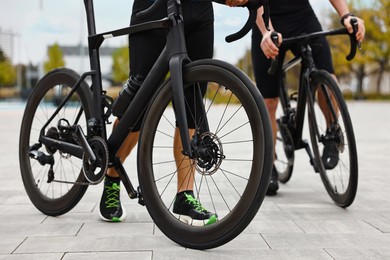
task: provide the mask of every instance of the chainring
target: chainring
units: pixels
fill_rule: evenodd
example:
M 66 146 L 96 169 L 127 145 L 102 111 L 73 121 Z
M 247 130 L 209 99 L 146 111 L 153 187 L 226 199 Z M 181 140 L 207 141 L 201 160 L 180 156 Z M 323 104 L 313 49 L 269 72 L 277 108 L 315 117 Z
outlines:
M 91 162 L 83 155 L 83 171 L 86 178 L 90 183 L 95 184 L 100 183 L 103 179 L 107 170 L 108 166 L 109 156 L 108 147 L 105 140 L 100 137 L 96 136 L 91 138 L 88 142 L 93 152 L 96 157 L 96 162 Z
M 60 139 L 60 135 L 56 127 L 50 127 L 47 131 L 45 136 L 47 137 L 55 140 L 59 140 Z M 51 146 L 49 146 L 45 145 L 46 151 L 52 155 L 56 153 L 57 149 Z

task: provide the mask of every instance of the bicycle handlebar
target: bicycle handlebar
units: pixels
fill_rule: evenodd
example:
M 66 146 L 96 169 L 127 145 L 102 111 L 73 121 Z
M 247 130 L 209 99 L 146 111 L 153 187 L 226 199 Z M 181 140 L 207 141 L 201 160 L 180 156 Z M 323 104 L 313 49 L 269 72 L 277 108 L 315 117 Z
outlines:
M 237 40 L 242 38 L 243 37 L 251 30 L 254 25 L 256 21 L 257 15 L 257 9 L 262 6 L 264 6 L 264 11 L 263 18 L 267 29 L 269 30 L 269 16 L 268 0 L 249 0 L 246 4 L 242 6 L 248 8 L 249 14 L 248 19 L 244 26 L 237 32 L 232 34 L 225 37 L 225 41 L 229 43 Z M 218 1 L 212 0 L 216 2 Z
M 353 18 L 350 21 L 353 28 L 353 33 L 349 33 L 347 29 L 345 28 L 338 29 L 329 31 L 322 31 L 300 36 L 283 39 L 282 45 L 284 45 L 296 42 L 302 42 L 303 44 L 308 42 L 311 40 L 320 36 L 343 35 L 349 35 L 350 41 L 350 51 L 346 58 L 349 61 L 355 57 L 357 49 L 361 49 L 360 43 L 356 39 L 356 34 L 358 30 L 358 24 L 357 19 Z M 275 59 L 271 61 L 271 64 L 268 70 L 269 75 L 273 75 L 276 73 L 279 61 L 278 57 L 275 57 Z M 278 39 L 278 35 L 274 32 L 270 35 L 275 45 L 277 45 Z M 272 37 L 275 36 L 275 40 L 274 37 Z
M 356 55 L 357 47 L 359 47 L 359 51 L 361 49 L 360 44 L 356 39 L 356 34 L 358 30 L 358 23 L 357 19 L 353 18 L 350 21 L 353 28 L 353 33 L 351 34 L 349 34 L 350 40 L 350 47 L 351 45 L 350 52 L 346 58 L 348 61 L 352 60 L 355 56 Z
M 265 5 L 263 18 L 265 23 L 266 27 L 269 28 L 269 15 L 268 0 L 249 0 L 246 4 L 241 6 L 248 8 L 249 12 L 249 16 L 247 21 L 243 27 L 237 32 L 232 34 L 225 37 L 225 42 L 232 42 L 242 38 L 251 30 L 256 21 L 257 13 L 257 9 L 263 5 Z M 144 10 L 137 13 L 136 17 L 140 19 L 144 19 L 157 11 L 163 4 L 167 2 L 167 0 L 156 0 L 150 7 Z M 225 4 L 226 0 L 205 0 L 207 1 L 212 1 L 221 4 Z M 203 2 L 204 0 L 198 0 Z

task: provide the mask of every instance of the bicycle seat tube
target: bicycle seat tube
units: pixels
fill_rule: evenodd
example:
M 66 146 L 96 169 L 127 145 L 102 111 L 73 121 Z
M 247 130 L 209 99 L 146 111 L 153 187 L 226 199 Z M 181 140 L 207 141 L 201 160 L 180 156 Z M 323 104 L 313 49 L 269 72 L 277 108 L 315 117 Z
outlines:
M 85 7 L 87 20 L 88 34 L 88 40 L 90 63 L 91 71 L 93 72 L 92 77 L 93 102 L 92 117 L 97 120 L 98 125 L 103 125 L 101 101 L 102 99 L 102 94 L 101 71 L 99 57 L 99 48 L 102 42 L 95 42 L 92 36 L 96 35 L 96 27 L 94 13 L 93 0 L 84 0 Z M 106 136 L 105 127 L 100 127 L 101 135 L 105 138 Z

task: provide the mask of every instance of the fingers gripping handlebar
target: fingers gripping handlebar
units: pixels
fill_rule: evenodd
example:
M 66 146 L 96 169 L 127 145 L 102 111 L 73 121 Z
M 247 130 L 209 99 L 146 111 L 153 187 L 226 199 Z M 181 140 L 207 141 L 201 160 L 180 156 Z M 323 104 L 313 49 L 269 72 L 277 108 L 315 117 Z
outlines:
M 241 30 L 235 33 L 230 35 L 225 38 L 226 42 L 232 42 L 237 40 L 245 36 L 252 28 L 256 21 L 257 13 L 258 8 L 264 5 L 264 13 L 263 18 L 266 26 L 269 27 L 269 15 L 268 0 L 249 0 L 246 4 L 242 6 L 248 8 L 249 12 L 249 16 L 247 21 Z M 136 16 L 139 19 L 144 19 L 157 11 L 162 5 L 167 3 L 167 0 L 156 0 L 150 7 L 144 10 L 137 13 Z M 197 0 L 200 1 L 212 1 L 221 4 L 225 4 L 226 0 Z M 181 1 L 177 0 L 175 1 Z
M 279 60 L 277 55 L 272 61 L 270 66 L 268 70 L 268 74 L 273 75 L 276 73 Z M 273 42 L 277 47 L 278 45 L 278 35 L 277 33 L 273 31 L 271 34 L 271 38 Z
M 353 29 L 353 33 L 349 33 L 347 29 L 345 28 L 330 31 L 318 32 L 306 35 L 283 39 L 283 43 L 281 44 L 286 44 L 296 42 L 304 43 L 309 41 L 320 36 L 335 35 L 345 35 L 345 34 L 349 35 L 350 41 L 350 51 L 346 58 L 349 61 L 355 57 L 357 49 L 361 49 L 360 43 L 356 39 L 356 34 L 358 30 L 358 23 L 357 19 L 353 18 L 350 21 Z M 275 74 L 277 70 L 279 65 L 279 61 L 278 57 L 274 57 L 276 58 L 271 61 L 270 69 L 269 67 L 268 72 L 271 76 Z M 271 38 L 274 44 L 278 46 L 278 36 L 276 32 L 271 32 Z

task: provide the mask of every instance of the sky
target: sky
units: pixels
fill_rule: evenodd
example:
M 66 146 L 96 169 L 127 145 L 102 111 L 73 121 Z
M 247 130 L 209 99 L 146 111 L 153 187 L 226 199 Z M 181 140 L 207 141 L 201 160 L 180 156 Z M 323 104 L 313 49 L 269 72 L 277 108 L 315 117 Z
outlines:
M 84 1 L 80 0 L 0 0 L 0 34 L 13 34 L 15 44 L 12 56 L 13 63 L 40 63 L 47 58 L 47 46 L 56 43 L 63 45 L 77 45 L 81 42 L 86 45 L 87 32 L 84 5 Z M 238 61 L 250 46 L 250 33 L 242 39 L 233 43 L 226 43 L 224 39 L 228 35 L 238 31 L 247 20 L 247 8 L 235 8 L 214 4 L 215 24 L 215 58 L 234 63 Z M 94 0 L 95 18 L 98 33 L 125 27 L 129 25 L 132 1 L 126 0 Z M 329 2 L 324 0 L 310 0 L 318 16 L 325 8 L 333 11 Z M 117 37 L 105 41 L 104 45 L 114 47 L 127 45 L 127 37 Z

